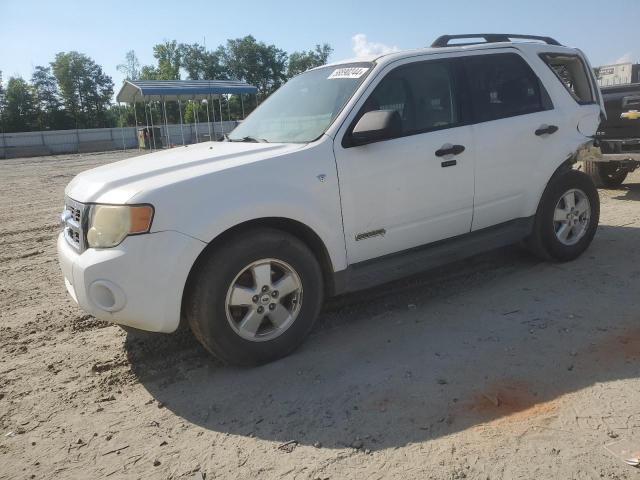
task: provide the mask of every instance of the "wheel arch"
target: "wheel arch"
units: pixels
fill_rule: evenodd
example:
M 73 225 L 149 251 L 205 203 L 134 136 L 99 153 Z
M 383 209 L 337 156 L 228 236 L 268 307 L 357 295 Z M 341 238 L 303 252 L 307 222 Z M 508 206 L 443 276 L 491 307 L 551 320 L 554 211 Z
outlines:
M 536 209 L 535 214 L 537 216 L 540 210 L 544 196 L 548 189 L 550 184 L 559 176 L 573 169 L 573 165 L 576 163 L 577 159 L 576 155 L 572 155 L 560 164 L 555 170 L 544 185 L 542 189 L 538 192 L 537 199 Z
M 260 228 L 272 228 L 292 235 L 307 245 L 319 263 L 322 271 L 325 290 L 327 296 L 331 296 L 335 290 L 333 270 L 333 264 L 326 245 L 317 233 L 310 227 L 299 221 L 283 217 L 265 217 L 245 221 L 229 228 L 222 232 L 209 242 L 194 262 L 187 277 L 183 293 L 181 311 L 184 311 L 184 303 L 189 293 L 191 283 L 197 275 L 199 267 L 204 259 L 220 246 L 235 236 L 250 230 Z

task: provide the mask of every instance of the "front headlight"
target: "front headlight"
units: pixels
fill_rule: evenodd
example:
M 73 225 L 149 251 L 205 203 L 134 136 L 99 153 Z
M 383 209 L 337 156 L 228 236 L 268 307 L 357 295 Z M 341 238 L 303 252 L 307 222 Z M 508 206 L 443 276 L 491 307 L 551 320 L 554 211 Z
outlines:
M 130 206 L 128 205 L 92 205 L 90 210 L 87 237 L 88 246 L 94 248 L 108 248 L 117 246 L 129 235 L 145 233 L 149 232 L 153 218 L 154 210 L 151 205 Z

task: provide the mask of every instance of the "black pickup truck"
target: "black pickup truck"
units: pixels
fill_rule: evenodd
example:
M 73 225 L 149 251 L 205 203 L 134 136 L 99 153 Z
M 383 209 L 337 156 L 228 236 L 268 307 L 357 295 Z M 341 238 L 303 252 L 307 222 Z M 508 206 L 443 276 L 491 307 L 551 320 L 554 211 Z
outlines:
M 584 163 L 585 172 L 592 177 L 597 186 L 609 188 L 615 188 L 623 182 L 628 174 L 640 166 L 640 83 L 602 87 L 601 91 L 604 100 L 607 117 L 600 125 L 593 145 L 600 148 L 601 155 Z

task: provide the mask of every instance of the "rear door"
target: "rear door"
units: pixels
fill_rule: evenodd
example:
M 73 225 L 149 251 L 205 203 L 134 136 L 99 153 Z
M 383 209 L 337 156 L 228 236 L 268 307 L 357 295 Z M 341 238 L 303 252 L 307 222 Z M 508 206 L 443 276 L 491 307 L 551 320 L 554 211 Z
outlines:
M 472 230 L 477 230 L 531 215 L 528 199 L 533 184 L 537 183 L 537 171 L 548 153 L 558 127 L 558 114 L 554 110 L 550 99 L 540 80 L 516 49 L 497 52 L 493 51 L 462 58 L 474 113 L 473 135 L 476 152 L 475 191 L 474 210 Z

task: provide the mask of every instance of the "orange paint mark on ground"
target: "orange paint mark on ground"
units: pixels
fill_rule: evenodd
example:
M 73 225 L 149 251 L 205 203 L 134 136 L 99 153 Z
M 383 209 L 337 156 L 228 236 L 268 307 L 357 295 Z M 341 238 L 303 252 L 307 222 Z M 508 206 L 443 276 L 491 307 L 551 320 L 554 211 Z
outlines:
M 558 410 L 559 403 L 557 399 L 550 401 L 542 401 L 530 387 L 524 382 L 503 380 L 492 384 L 482 391 L 476 393 L 467 401 L 461 401 L 456 413 L 460 415 L 472 415 L 485 422 L 504 419 L 510 421 L 516 421 L 528 420 L 534 417 L 553 414 Z
M 640 361 L 640 328 L 634 328 L 615 335 L 608 338 L 594 346 L 589 348 L 588 353 L 593 355 L 599 360 L 603 362 L 636 361 Z

